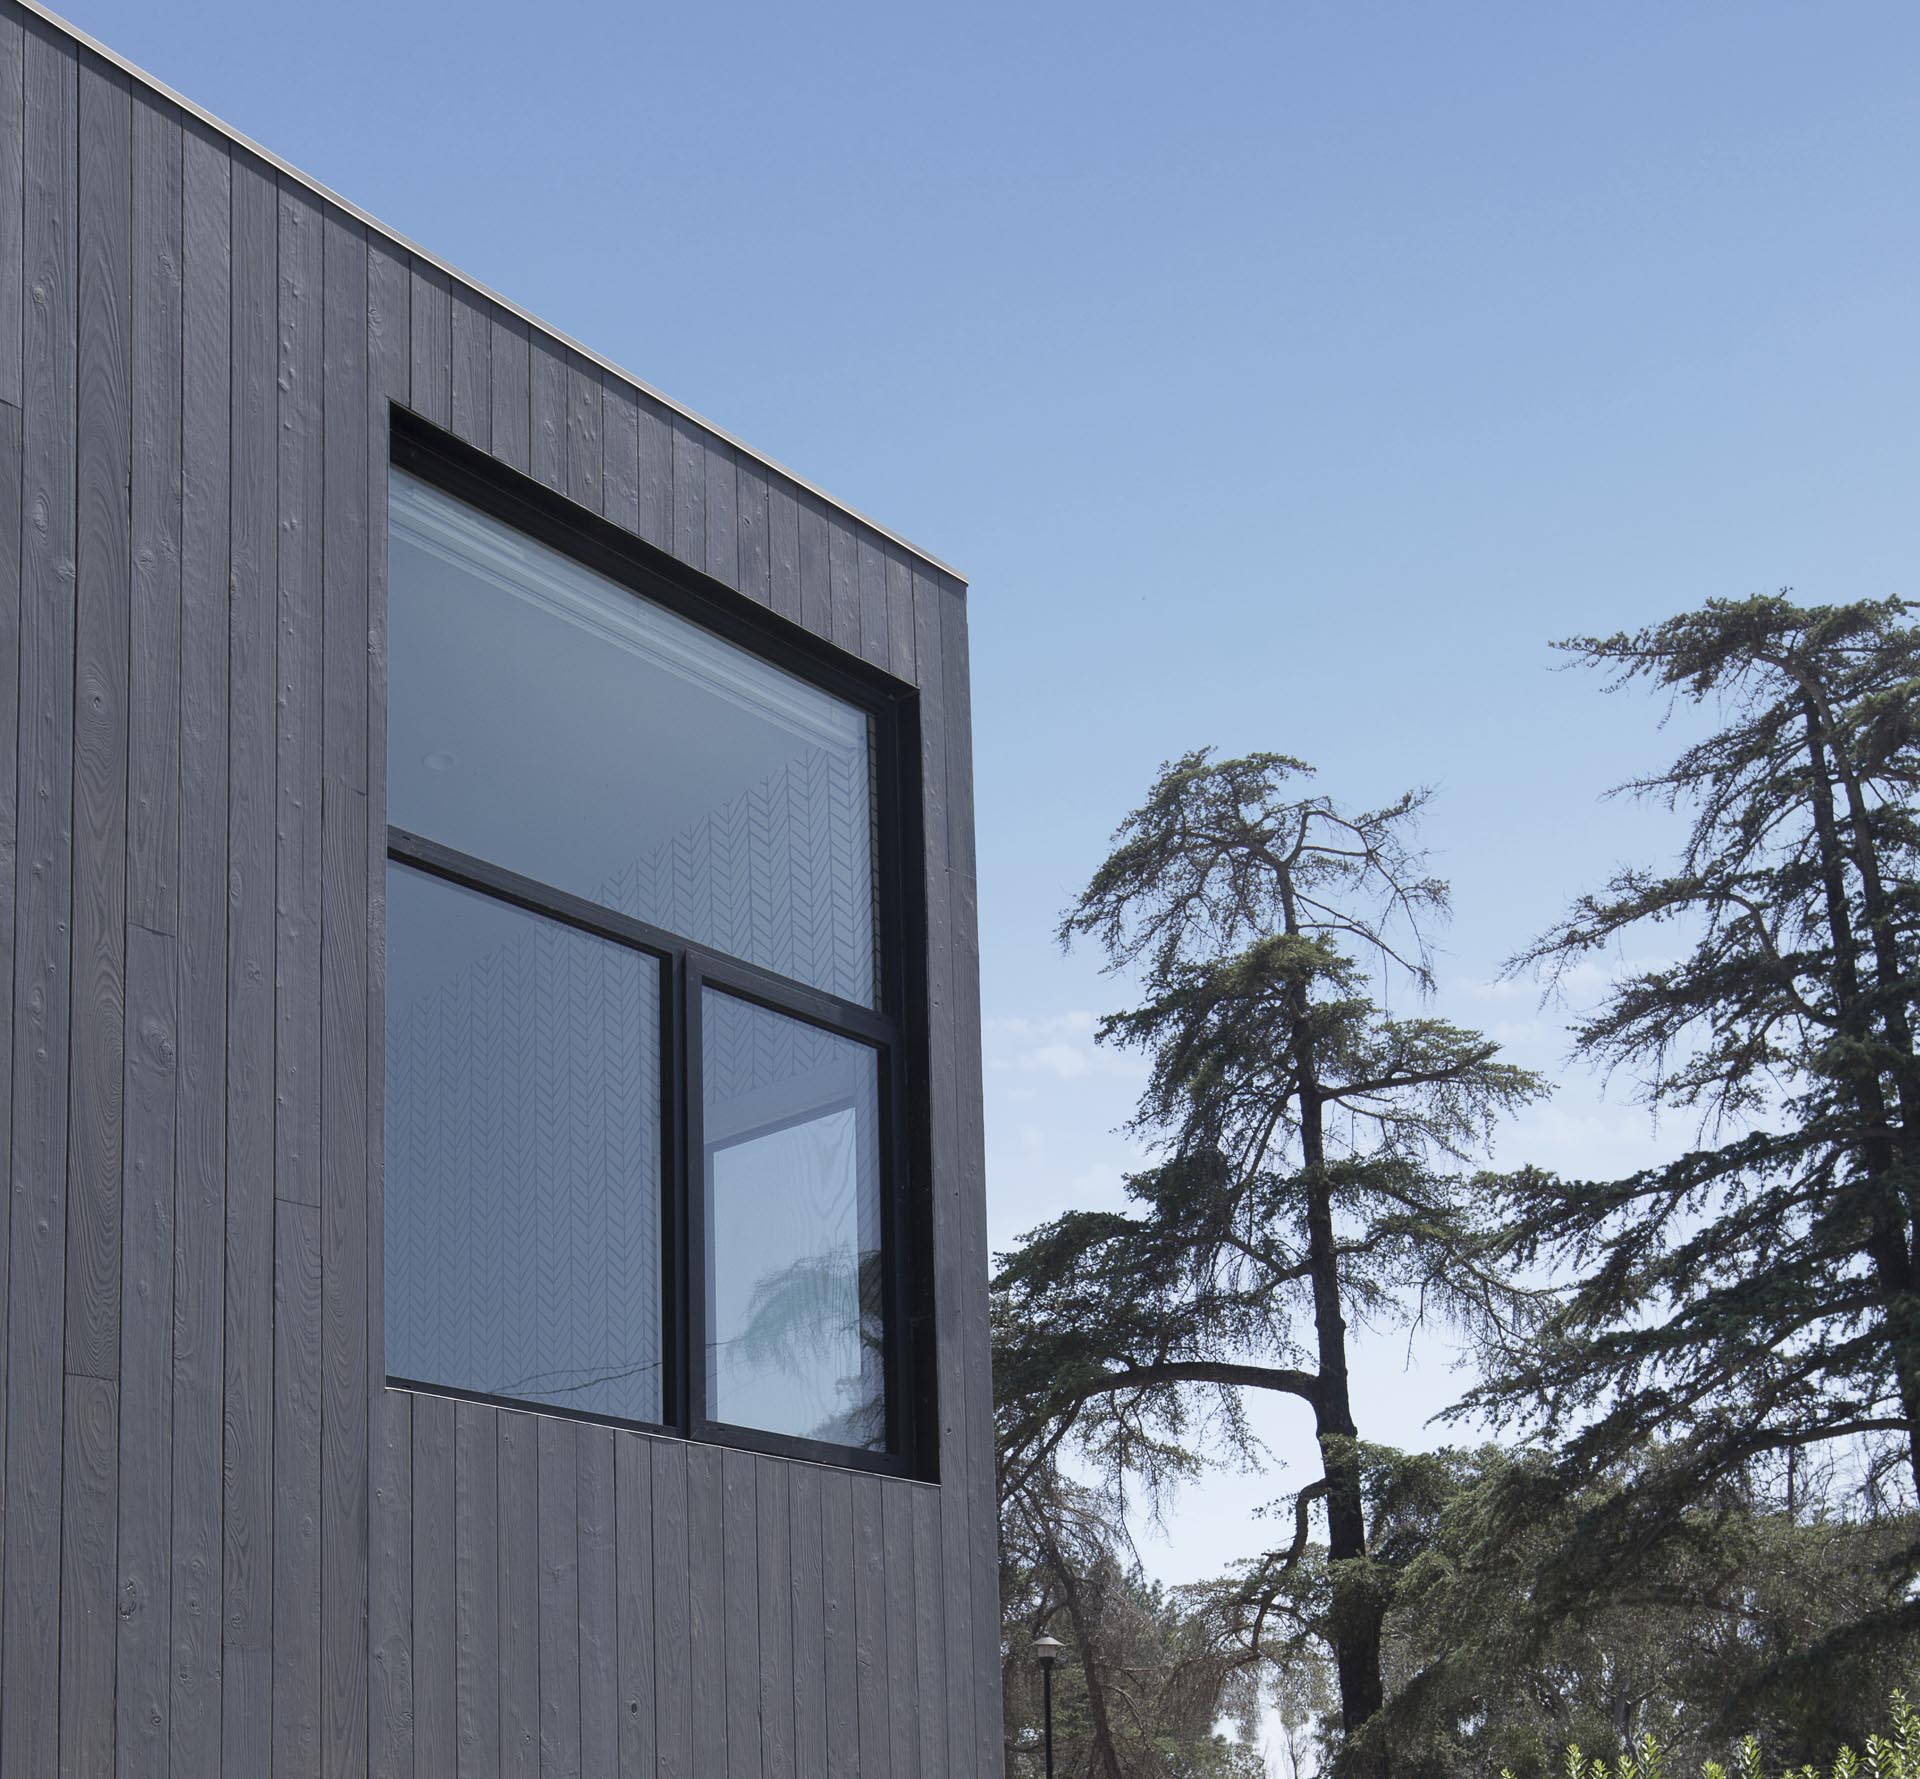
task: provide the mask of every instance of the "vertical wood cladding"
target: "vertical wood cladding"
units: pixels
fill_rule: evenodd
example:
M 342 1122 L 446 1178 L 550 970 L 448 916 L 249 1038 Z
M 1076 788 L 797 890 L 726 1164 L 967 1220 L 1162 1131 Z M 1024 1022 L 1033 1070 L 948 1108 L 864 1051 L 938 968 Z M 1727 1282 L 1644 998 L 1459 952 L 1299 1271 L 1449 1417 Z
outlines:
M 286 1776 L 978 1779 L 1001 1769 L 965 597 L 954 578 L 389 239 L 12 0 L 0 1 L 0 1142 L 11 1180 L 0 1258 L 0 1779 L 79 1773 Z M 841 1471 L 385 1388 L 381 1301 L 387 447 L 397 402 L 737 592 L 919 686 L 926 841 L 927 963 L 939 1486 Z

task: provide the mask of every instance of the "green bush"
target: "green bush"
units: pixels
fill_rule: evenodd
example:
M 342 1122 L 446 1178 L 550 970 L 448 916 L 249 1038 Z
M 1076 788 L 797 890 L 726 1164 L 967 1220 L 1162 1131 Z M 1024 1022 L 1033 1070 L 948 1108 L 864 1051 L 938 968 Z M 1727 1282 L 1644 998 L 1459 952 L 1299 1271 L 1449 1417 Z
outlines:
M 1832 1760 L 1829 1779 L 1920 1779 L 1920 1714 L 1911 1707 L 1904 1692 L 1895 1689 L 1890 1700 L 1891 1734 L 1872 1734 L 1866 1740 L 1864 1757 L 1843 1745 Z M 1584 1756 L 1577 1744 L 1567 1747 L 1562 1779 L 1664 1779 L 1662 1747 L 1652 1734 L 1643 1737 L 1634 1752 L 1620 1755 L 1614 1763 Z M 1702 1763 L 1700 1779 L 1770 1779 L 1760 1745 L 1751 1734 L 1740 1743 L 1730 1767 L 1712 1759 Z M 1783 1772 L 1778 1779 L 1828 1779 L 1811 1763 Z M 1514 1779 L 1510 1769 L 1502 1768 L 1501 1779 Z

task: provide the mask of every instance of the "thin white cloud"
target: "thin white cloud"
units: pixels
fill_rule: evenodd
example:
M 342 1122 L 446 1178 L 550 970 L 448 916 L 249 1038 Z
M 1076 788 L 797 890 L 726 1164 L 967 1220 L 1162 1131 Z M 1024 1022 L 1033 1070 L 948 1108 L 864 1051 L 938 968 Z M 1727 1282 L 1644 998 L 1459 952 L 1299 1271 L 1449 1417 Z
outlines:
M 996 1072 L 1040 1075 L 1061 1081 L 1081 1081 L 1096 1077 L 1138 1077 L 1143 1071 L 1138 1058 L 1095 1042 L 1097 1016 L 1089 1011 L 1071 1011 L 1056 1015 L 996 1017 L 985 1022 L 984 1042 L 988 1068 Z

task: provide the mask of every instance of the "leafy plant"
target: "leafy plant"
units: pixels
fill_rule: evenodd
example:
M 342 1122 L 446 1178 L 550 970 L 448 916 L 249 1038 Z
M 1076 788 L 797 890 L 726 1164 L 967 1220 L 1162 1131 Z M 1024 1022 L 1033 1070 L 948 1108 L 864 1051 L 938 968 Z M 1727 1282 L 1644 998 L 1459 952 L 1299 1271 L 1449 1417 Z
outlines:
M 1890 1695 L 1891 1734 L 1873 1734 L 1866 1739 L 1864 1759 L 1849 1746 L 1842 1746 L 1833 1757 L 1828 1770 L 1831 1779 L 1862 1779 L 1863 1768 L 1875 1779 L 1920 1779 L 1920 1713 L 1912 1708 L 1904 1692 L 1897 1689 Z M 1664 1779 L 1662 1749 L 1656 1738 L 1648 1733 L 1631 1752 L 1622 1753 L 1613 1762 L 1585 1756 L 1577 1744 L 1566 1748 L 1563 1770 L 1564 1779 Z M 1750 1734 L 1740 1742 L 1730 1766 L 1712 1759 L 1701 1763 L 1701 1779 L 1769 1779 L 1759 1742 Z M 1814 1764 L 1784 1768 L 1779 1779 L 1827 1779 Z M 1501 1779 L 1515 1779 L 1510 1770 L 1502 1768 Z

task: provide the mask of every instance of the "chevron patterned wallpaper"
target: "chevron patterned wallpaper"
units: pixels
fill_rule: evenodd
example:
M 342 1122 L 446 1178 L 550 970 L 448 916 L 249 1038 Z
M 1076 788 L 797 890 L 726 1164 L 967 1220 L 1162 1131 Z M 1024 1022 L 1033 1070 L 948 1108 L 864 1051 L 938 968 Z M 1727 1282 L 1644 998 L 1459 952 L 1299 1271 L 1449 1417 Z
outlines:
M 873 795 L 866 757 L 814 747 L 765 781 L 607 883 L 598 898 L 607 905 L 714 949 L 864 1005 L 876 1002 Z

